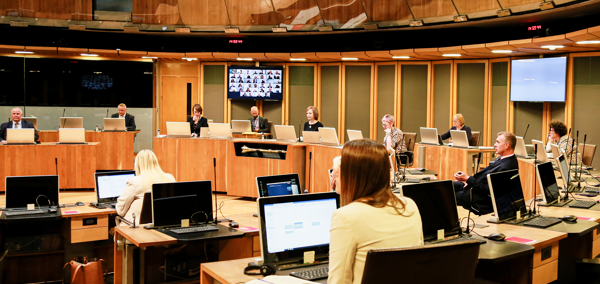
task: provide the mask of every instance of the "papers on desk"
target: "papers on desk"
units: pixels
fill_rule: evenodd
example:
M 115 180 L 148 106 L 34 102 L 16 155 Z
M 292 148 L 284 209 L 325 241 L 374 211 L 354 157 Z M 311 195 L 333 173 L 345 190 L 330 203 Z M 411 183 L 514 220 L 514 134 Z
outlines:
M 273 275 L 269 276 L 266 276 L 266 277 L 262 279 L 258 279 L 247 282 L 245 283 L 248 284 L 307 284 L 316 283 L 318 282 L 314 282 L 306 280 L 305 280 L 290 276 L 284 276 Z
M 486 149 L 496 149 L 492 146 L 480 146 L 479 149 L 485 150 Z
M 507 238 L 504 240 L 509 241 L 516 242 L 526 244 L 531 244 L 538 241 L 523 238 L 515 237 L 509 237 L 511 238 Z
M 577 217 L 579 220 L 594 221 L 596 220 L 596 218 L 584 217 L 579 216 Z
M 249 232 L 258 231 L 258 229 L 254 227 L 241 227 L 238 229 L 246 232 Z

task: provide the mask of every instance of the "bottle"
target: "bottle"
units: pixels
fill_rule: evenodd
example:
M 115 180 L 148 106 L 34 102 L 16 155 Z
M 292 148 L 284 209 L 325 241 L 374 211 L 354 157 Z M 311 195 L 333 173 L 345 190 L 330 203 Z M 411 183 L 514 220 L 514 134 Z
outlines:
M 157 129 L 157 137 L 161 136 L 160 135 L 160 131 L 161 130 Z
M 264 133 L 263 131 L 261 140 L 264 140 L 265 136 L 264 137 Z
M 97 123 L 96 126 L 95 131 L 98 132 L 99 132 L 99 126 Z

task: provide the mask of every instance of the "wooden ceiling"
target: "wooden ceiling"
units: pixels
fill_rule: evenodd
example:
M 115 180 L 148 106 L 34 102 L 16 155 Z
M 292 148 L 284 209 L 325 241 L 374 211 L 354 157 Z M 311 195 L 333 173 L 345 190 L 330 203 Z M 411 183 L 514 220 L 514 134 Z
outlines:
M 520 56 L 533 56 L 580 52 L 600 51 L 600 25 L 566 34 L 537 38 L 456 46 L 428 48 L 350 52 L 317 52 L 295 53 L 253 53 L 195 52 L 185 53 L 136 51 L 76 48 L 30 46 L 0 45 L 0 55 L 5 56 L 34 57 L 67 58 L 98 60 L 130 60 L 149 61 L 153 58 L 142 58 L 149 57 L 166 60 L 181 61 L 188 59 L 213 62 L 235 61 L 239 58 L 250 58 L 254 61 L 269 62 L 339 62 L 351 58 L 350 62 L 365 62 L 406 60 L 410 61 L 419 60 L 476 59 L 484 59 Z M 34 54 L 17 54 L 16 51 L 30 51 Z M 592 44 L 582 44 L 581 41 L 595 41 L 599 42 Z M 493 53 L 498 50 L 511 51 L 511 53 Z M 546 46 L 564 46 L 551 50 Z M 95 57 L 84 56 L 80 54 L 97 54 Z M 461 55 L 448 57 L 449 54 Z

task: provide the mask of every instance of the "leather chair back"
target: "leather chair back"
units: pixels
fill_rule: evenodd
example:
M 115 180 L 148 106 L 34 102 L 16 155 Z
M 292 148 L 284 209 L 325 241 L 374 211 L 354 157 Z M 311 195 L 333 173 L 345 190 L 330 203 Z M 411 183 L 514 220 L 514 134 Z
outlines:
M 586 144 L 585 146 L 585 150 L 583 147 L 583 143 L 580 143 L 578 147 L 579 152 L 586 156 L 581 157 L 583 158 L 583 164 L 587 166 L 592 166 L 592 164 L 596 149 L 596 145 Z
M 470 140 L 469 142 L 469 146 L 479 146 L 480 131 L 472 131 L 471 134 L 472 135 Z

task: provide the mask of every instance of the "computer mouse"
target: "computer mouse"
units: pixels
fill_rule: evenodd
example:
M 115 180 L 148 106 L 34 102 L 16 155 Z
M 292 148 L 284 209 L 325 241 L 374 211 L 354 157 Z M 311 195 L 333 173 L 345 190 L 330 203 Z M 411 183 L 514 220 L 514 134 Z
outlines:
M 500 233 L 491 233 L 487 238 L 491 240 L 498 241 L 504 241 L 506 236 L 504 234 Z
M 230 222 L 229 225 L 230 227 L 235 228 L 239 228 L 239 224 L 236 222 Z
M 83 206 L 86 205 L 82 202 L 76 202 L 75 205 L 78 206 Z
M 572 215 L 566 215 L 561 218 L 563 221 L 570 222 L 576 222 L 578 218 L 576 217 L 578 216 Z
M 418 170 L 422 172 L 427 170 L 424 168 L 421 168 Z
M 53 208 L 51 206 L 48 210 L 49 213 L 56 213 L 57 212 L 57 208 Z

